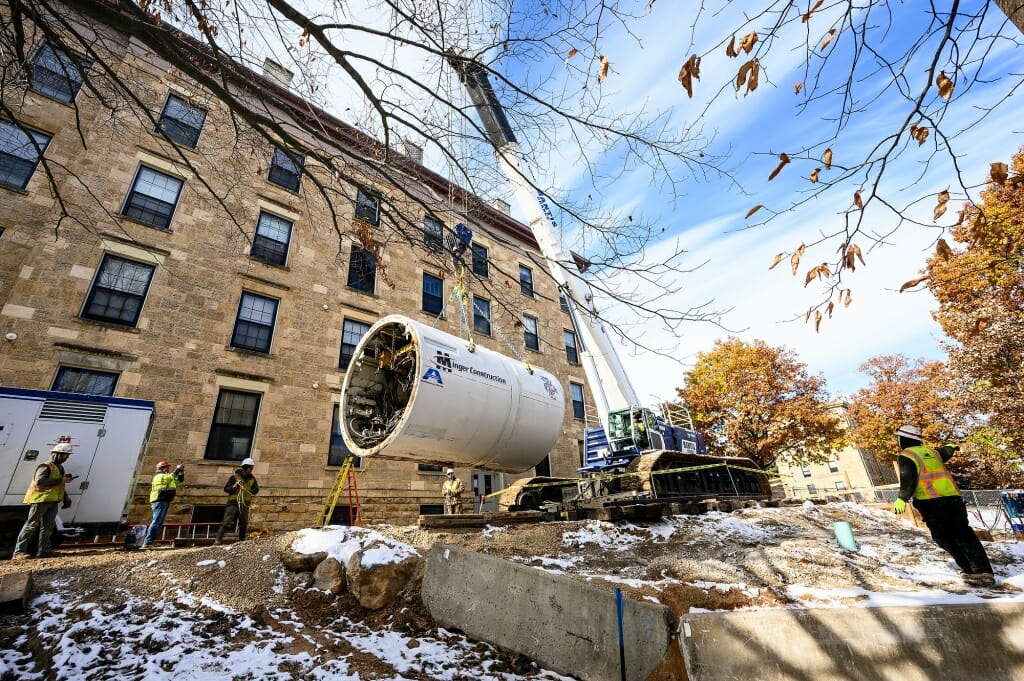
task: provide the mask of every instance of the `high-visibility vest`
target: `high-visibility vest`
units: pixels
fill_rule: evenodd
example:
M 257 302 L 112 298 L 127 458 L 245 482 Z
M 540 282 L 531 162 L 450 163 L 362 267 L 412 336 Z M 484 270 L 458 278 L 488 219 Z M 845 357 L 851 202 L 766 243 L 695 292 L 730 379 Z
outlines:
M 33 479 L 24 496 L 23 503 L 30 504 L 54 502 L 62 501 L 65 495 L 63 478 L 64 472 L 62 468 L 57 464 L 53 462 L 48 462 L 45 464 L 49 469 L 47 477 L 48 481 L 60 481 L 56 486 L 41 488 L 36 485 L 36 477 L 33 473 Z
M 903 450 L 900 454 L 914 462 L 918 472 L 918 481 L 914 493 L 914 499 L 932 499 L 941 497 L 960 496 L 960 491 L 952 476 L 946 468 L 939 454 L 933 449 L 922 446 L 915 446 Z
M 244 505 L 249 503 L 253 496 L 251 489 L 253 485 L 256 481 L 255 477 L 243 478 L 236 474 L 235 477 L 239 484 L 239 488 L 228 495 L 228 502 L 238 500 L 240 504 Z
M 464 488 L 461 480 L 457 478 L 453 480 L 446 480 L 443 486 L 443 495 L 456 497 L 461 496 Z
M 177 480 L 175 476 L 169 473 L 157 473 L 153 478 L 151 486 L 151 491 L 149 499 L 150 503 L 157 501 L 160 495 L 160 492 L 167 489 L 176 490 L 177 484 Z

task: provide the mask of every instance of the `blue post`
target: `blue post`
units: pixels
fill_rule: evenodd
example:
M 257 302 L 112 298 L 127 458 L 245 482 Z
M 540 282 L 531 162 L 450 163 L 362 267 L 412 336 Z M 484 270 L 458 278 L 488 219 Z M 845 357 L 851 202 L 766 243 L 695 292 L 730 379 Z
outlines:
M 838 542 L 841 547 L 848 550 L 855 551 L 859 549 L 853 535 L 850 523 L 846 521 L 835 521 L 833 525 L 835 535 Z
M 618 635 L 620 662 L 620 669 L 621 681 L 626 681 L 625 653 L 624 642 L 624 631 L 623 627 L 624 609 L 624 602 L 622 592 L 620 588 L 615 588 L 618 631 Z

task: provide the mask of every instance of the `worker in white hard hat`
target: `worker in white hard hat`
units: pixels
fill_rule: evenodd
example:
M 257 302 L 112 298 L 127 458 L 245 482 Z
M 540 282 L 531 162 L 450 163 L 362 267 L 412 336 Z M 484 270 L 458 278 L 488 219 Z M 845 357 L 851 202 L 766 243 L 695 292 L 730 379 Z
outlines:
M 178 485 L 184 481 L 184 464 L 179 464 L 171 473 L 169 461 L 158 461 L 155 474 L 151 482 L 151 489 L 149 499 L 152 511 L 151 521 L 147 530 L 142 548 L 151 547 L 156 540 L 164 523 L 171 502 L 176 495 Z
M 225 513 L 222 522 L 217 531 L 215 544 L 221 544 L 224 532 L 237 518 L 239 542 L 245 540 L 253 497 L 259 493 L 259 486 L 253 474 L 255 462 L 252 458 L 244 458 L 225 485 L 223 490 L 229 495 L 225 509 Z
M 63 466 L 71 455 L 73 446 L 69 437 L 62 436 L 51 452 L 51 460 L 37 467 L 23 500 L 29 507 L 28 517 L 17 538 L 12 560 L 17 560 L 30 558 L 30 546 L 38 539 L 36 555 L 41 558 L 52 555 L 51 538 L 57 521 L 58 507 L 68 508 L 72 502 L 64 487 L 77 477 L 66 473 Z
M 444 503 L 445 514 L 462 514 L 462 502 L 461 498 L 464 488 L 462 481 L 456 477 L 454 469 L 448 468 L 446 471 L 446 478 L 442 488 Z
M 921 432 L 916 426 L 904 425 L 895 431 L 901 451 L 898 458 L 900 481 L 899 495 L 894 503 L 894 513 L 899 514 L 905 513 L 907 502 L 911 500 L 927 526 L 935 543 L 951 555 L 960 569 L 962 579 L 972 586 L 993 586 L 995 582 L 992 566 L 982 544 L 970 526 L 966 508 L 957 485 L 944 463 L 959 449 L 946 445 L 937 449 L 923 446 Z

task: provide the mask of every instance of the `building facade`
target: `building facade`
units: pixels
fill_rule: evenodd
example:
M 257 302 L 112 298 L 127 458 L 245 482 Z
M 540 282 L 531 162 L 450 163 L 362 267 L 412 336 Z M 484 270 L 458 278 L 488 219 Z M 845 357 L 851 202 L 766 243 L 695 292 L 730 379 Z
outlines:
M 40 38 L 26 64 L 6 64 L 25 76 L 2 94 L 10 116 L 0 117 L 0 333 L 17 337 L 0 345 L 0 384 L 23 388 L 93 393 L 155 401 L 155 417 L 132 495 L 129 521 L 148 520 L 148 487 L 158 461 L 186 464 L 186 481 L 171 507 L 168 523 L 218 521 L 225 502 L 223 485 L 240 460 L 252 456 L 261 488 L 249 528 L 282 531 L 314 524 L 346 454 L 336 418 L 341 386 L 355 346 L 374 320 L 397 312 L 460 336 L 462 313 L 451 295 L 457 279 L 447 244 L 458 222 L 473 229 L 473 243 L 464 257 L 467 306 L 476 342 L 505 355 L 517 355 L 557 376 L 566 392 L 565 429 L 538 473 L 572 477 L 580 465 L 586 383 L 570 318 L 528 228 L 405 156 L 394 154 L 395 172 L 386 176 L 359 165 L 358 154 L 387 151 L 335 118 L 316 110 L 332 146 L 324 152 L 324 140 L 309 139 L 308 149 L 283 148 L 244 128 L 210 91 L 166 67 L 143 45 L 113 31 L 98 42 L 111 75 Z M 364 520 L 408 523 L 422 513 L 441 512 L 442 462 L 430 465 L 377 460 L 358 461 L 357 479 Z M 288 88 L 261 74 L 240 72 L 266 112 L 284 126 L 304 104 Z M 515 476 L 458 470 L 474 497 L 497 491 Z M 104 77 L 134 82 L 142 105 L 118 107 L 102 90 Z M 316 144 L 321 153 L 346 153 L 347 174 L 342 179 L 311 158 Z M 347 495 L 334 519 L 347 523 Z

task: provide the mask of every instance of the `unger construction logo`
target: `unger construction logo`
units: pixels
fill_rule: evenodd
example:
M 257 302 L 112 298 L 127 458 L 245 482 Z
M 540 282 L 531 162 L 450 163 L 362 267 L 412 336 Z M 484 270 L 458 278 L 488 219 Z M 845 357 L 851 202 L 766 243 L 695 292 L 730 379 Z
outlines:
M 434 366 L 427 369 L 421 380 L 440 386 L 444 386 L 442 372 L 450 374 L 456 372 L 461 374 L 466 373 L 474 377 L 482 378 L 489 381 L 500 384 L 507 384 L 507 379 L 502 376 L 490 373 L 465 364 L 454 361 L 448 353 L 438 349 L 434 358 Z

